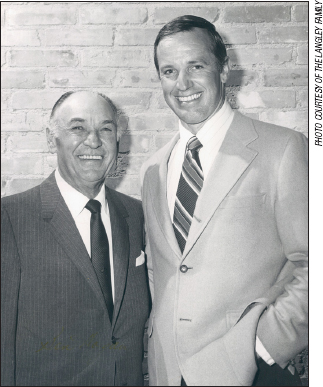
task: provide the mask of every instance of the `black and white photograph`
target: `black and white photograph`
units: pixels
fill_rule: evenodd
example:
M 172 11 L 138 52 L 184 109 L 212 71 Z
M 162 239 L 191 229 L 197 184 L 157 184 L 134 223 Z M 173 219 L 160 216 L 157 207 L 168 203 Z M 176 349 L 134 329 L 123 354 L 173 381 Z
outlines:
M 321 256 L 322 204 L 323 58 L 323 1 L 53 1 L 1 1 L 1 386 L 300 386 L 319 385 L 319 352 L 311 352 L 314 364 L 309 371 L 309 336 L 314 346 L 321 341 L 319 310 L 313 312 L 315 323 L 309 335 L 308 241 L 313 262 Z M 320 286 L 320 269 L 313 264 L 310 283 Z M 313 309 L 320 309 L 319 287 L 313 290 Z

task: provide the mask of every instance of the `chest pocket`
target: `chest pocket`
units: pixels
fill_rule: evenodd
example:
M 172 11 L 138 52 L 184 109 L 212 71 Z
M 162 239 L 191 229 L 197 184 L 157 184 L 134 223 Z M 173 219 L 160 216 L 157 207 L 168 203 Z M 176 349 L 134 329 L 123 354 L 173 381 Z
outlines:
M 266 194 L 258 194 L 260 195 L 242 196 L 230 196 L 224 199 L 221 203 L 219 207 L 220 209 L 229 208 L 227 209 L 234 208 L 257 207 L 261 206 L 265 203 L 266 199 Z

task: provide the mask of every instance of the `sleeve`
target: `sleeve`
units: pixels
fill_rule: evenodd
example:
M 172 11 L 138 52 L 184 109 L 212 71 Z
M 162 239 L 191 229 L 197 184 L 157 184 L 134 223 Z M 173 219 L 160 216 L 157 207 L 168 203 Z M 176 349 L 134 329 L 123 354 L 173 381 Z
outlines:
M 259 320 L 257 335 L 270 355 L 276 363 L 285 368 L 290 360 L 306 347 L 308 340 L 308 220 L 308 175 L 307 140 L 305 136 L 299 133 L 295 133 L 290 138 L 287 144 L 279 166 L 275 210 L 276 222 L 284 253 L 287 259 L 287 266 L 292 268 L 289 281 L 285 283 L 283 292 L 270 304 Z
M 149 244 L 146 239 L 147 237 L 146 222 L 144 231 L 145 237 L 145 251 L 147 262 L 147 269 L 148 273 L 149 285 L 151 297 L 152 302 L 153 302 L 154 296 L 154 292 L 153 273 L 153 266 L 151 257 L 151 253 Z
M 2 206 L 1 211 L 1 385 L 11 386 L 15 386 L 15 358 L 16 336 L 17 314 L 18 299 L 20 280 L 20 267 L 18 251 L 14 234 L 7 211 Z
M 144 185 L 144 179 L 146 171 L 146 164 L 144 163 L 140 171 L 140 176 L 141 194 L 143 206 L 144 216 L 145 219 L 144 224 L 144 245 L 147 262 L 147 267 L 150 291 L 152 302 L 154 298 L 153 273 L 153 268 L 152 264 L 150 247 L 148 238 L 147 225 L 147 221 L 148 217 L 146 215 L 145 210 L 146 212 L 145 205 L 145 197 L 146 191 Z

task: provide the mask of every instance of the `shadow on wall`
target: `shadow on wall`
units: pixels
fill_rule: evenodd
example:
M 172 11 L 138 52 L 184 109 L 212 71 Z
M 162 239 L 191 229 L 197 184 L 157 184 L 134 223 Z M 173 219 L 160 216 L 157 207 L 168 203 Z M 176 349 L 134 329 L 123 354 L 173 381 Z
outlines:
M 118 131 L 120 136 L 118 144 L 118 153 L 116 166 L 114 170 L 109 173 L 106 179 L 106 184 L 111 188 L 116 189 L 120 184 L 125 175 L 128 164 L 127 162 L 131 147 L 131 136 L 127 135 L 129 118 L 119 107 L 117 107 L 118 111 Z
M 129 164 L 129 157 L 131 146 L 132 141 L 132 137 L 128 133 L 128 126 L 129 118 L 117 105 L 118 113 L 118 131 L 120 136 L 118 144 L 118 150 L 117 161 L 115 169 L 109 173 L 106 179 L 106 183 L 109 187 L 113 189 L 117 189 L 120 185 L 125 176 L 127 168 Z

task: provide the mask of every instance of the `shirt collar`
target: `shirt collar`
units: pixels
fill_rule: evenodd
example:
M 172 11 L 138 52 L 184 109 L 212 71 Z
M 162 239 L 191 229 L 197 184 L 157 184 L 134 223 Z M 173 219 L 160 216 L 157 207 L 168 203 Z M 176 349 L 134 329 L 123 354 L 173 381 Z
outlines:
M 55 174 L 56 181 L 59 189 L 65 201 L 67 206 L 71 213 L 73 218 L 77 217 L 83 210 L 85 206 L 90 199 L 78 191 L 66 182 L 61 175 L 58 169 L 56 169 Z M 103 184 L 98 194 L 94 199 L 100 201 L 103 210 L 106 212 L 105 188 L 105 184 Z
M 223 105 L 220 110 L 216 113 L 208 120 L 205 123 L 195 136 L 200 140 L 200 141 L 203 146 L 207 145 L 227 121 L 233 114 L 233 110 L 227 101 L 225 100 Z M 193 136 L 191 132 L 182 125 L 181 121 L 179 121 L 179 126 L 180 140 L 186 142 Z

